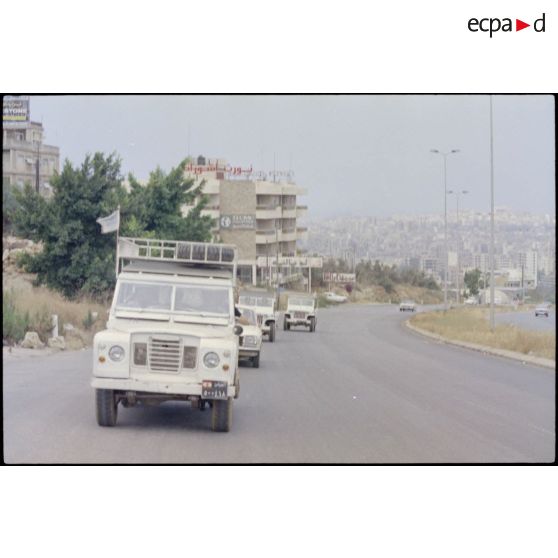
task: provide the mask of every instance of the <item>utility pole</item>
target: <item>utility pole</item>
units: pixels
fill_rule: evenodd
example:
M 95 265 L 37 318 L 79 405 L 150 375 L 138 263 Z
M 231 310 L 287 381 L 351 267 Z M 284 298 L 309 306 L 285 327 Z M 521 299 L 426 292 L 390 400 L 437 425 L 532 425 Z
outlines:
M 37 150 L 36 169 L 36 192 L 40 194 L 40 139 L 37 143 Z
M 452 190 L 448 190 L 447 193 L 450 194 L 456 194 L 456 242 L 457 264 L 456 282 L 457 292 L 457 304 L 461 303 L 460 302 L 460 249 L 459 245 L 460 241 L 459 234 L 459 198 L 461 194 L 466 194 L 470 191 L 466 190 L 456 191 Z
M 493 96 L 490 94 L 490 174 L 491 196 L 491 231 L 490 254 L 490 269 L 491 273 L 490 282 L 490 327 L 493 332 L 495 328 L 494 299 L 494 174 L 493 151 Z
M 445 254 L 444 273 L 444 309 L 447 309 L 447 288 L 448 266 L 448 255 L 447 232 L 447 156 L 451 154 L 458 153 L 460 149 L 453 149 L 448 152 L 442 152 L 436 149 L 431 149 L 432 152 L 443 156 L 444 182 L 444 250 Z

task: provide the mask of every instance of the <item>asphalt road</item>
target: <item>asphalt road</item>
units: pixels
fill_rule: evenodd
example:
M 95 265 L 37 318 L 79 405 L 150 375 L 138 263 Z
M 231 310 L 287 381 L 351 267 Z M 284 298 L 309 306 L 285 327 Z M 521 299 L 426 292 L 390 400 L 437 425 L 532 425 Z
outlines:
M 499 313 L 495 314 L 496 323 L 508 323 L 516 326 L 522 329 L 534 331 L 551 332 L 556 332 L 556 317 L 554 309 L 550 310 L 549 317 L 541 316 L 536 317 L 534 309 L 533 310 L 522 312 Z
M 303 330 L 279 331 L 276 344 L 264 343 L 260 369 L 242 368 L 240 399 L 235 401 L 232 432 L 216 434 L 210 430 L 210 411 L 199 412 L 185 403 L 169 402 L 157 407 L 119 408 L 118 426 L 104 429 L 96 425 L 93 390 L 89 387 L 91 351 L 60 353 L 41 358 L 4 358 L 4 459 L 9 463 L 293 463 L 549 462 L 554 459 L 555 431 L 555 371 L 430 341 L 407 330 L 402 323 L 410 314 L 400 313 L 396 306 L 344 306 L 321 311 L 315 334 Z

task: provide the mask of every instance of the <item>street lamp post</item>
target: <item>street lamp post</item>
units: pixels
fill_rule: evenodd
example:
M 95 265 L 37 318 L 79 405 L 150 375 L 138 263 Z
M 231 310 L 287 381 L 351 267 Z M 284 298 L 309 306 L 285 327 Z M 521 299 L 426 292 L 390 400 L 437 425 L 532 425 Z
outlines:
M 448 190 L 447 194 L 456 194 L 456 241 L 457 263 L 456 283 L 457 293 L 457 304 L 461 303 L 460 302 L 460 265 L 459 234 L 459 197 L 462 193 L 464 195 L 470 192 L 467 190 L 455 190 Z
M 444 273 L 444 309 L 447 309 L 447 286 L 448 264 L 447 228 L 447 158 L 448 155 L 458 153 L 460 149 L 453 149 L 448 152 L 443 152 L 436 149 L 431 149 L 431 152 L 443 156 L 444 182 L 444 250 L 445 254 Z

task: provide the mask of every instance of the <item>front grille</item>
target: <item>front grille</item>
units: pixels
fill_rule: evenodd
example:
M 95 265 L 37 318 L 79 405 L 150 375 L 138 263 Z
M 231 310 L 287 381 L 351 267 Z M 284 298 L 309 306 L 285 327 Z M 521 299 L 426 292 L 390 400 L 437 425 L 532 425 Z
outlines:
M 306 317 L 304 312 L 299 311 L 295 311 L 294 314 L 294 318 L 299 319 L 305 319 Z
M 163 372 L 178 373 L 180 365 L 181 354 L 180 339 L 175 339 L 149 338 L 149 366 L 150 370 Z

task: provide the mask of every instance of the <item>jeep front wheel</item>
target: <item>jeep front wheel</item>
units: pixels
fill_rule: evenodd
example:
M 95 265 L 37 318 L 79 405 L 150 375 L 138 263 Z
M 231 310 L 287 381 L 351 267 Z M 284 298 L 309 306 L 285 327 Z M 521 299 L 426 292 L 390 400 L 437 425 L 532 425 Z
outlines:
M 252 367 L 257 368 L 259 368 L 260 362 L 260 354 L 258 353 L 257 355 L 252 357 L 251 359 L 252 365 Z
M 310 323 L 309 330 L 310 332 L 314 332 L 316 327 L 315 318 L 310 318 Z
M 117 401 L 113 390 L 103 389 L 96 389 L 95 397 L 96 401 L 96 417 L 99 426 L 115 426 L 117 421 Z
M 232 425 L 232 412 L 233 402 L 232 398 L 228 398 L 225 400 L 214 400 L 212 410 L 212 430 L 216 432 L 229 432 Z
M 269 327 L 270 327 L 269 334 L 269 340 L 270 342 L 274 342 L 275 338 L 275 324 L 276 323 L 272 322 Z

